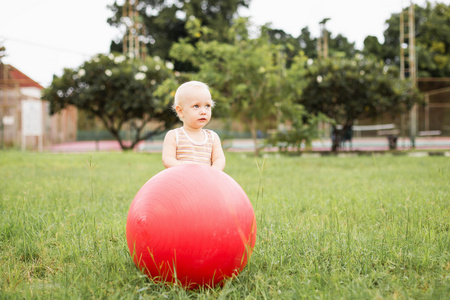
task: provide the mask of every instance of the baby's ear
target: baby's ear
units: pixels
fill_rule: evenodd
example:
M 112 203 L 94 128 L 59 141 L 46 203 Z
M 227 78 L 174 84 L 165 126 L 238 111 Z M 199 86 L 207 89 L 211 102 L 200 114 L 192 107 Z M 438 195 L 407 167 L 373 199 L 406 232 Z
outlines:
M 175 110 L 178 116 L 181 117 L 182 117 L 182 107 L 178 105 L 175 107 Z

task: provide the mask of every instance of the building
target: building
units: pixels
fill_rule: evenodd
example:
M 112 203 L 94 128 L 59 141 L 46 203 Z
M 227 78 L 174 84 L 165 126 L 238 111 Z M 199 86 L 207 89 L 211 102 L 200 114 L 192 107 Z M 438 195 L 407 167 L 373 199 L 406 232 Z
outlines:
M 8 147 L 34 149 L 42 150 L 43 147 L 51 144 L 76 140 L 77 130 L 77 111 L 75 107 L 70 107 L 63 110 L 59 114 L 50 115 L 49 111 L 49 103 L 41 99 L 42 86 L 14 67 L 0 62 L 0 147 Z

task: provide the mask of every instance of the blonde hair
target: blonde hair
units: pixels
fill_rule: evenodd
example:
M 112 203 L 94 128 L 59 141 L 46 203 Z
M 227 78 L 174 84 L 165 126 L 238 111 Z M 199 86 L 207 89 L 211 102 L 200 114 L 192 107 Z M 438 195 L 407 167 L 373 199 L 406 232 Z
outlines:
M 179 106 L 182 101 L 184 91 L 188 88 L 191 87 L 200 87 L 205 88 L 209 93 L 209 89 L 208 85 L 202 82 L 198 81 L 191 81 L 183 83 L 179 86 L 175 94 L 174 98 L 174 102 L 172 107 L 174 111 L 178 105 Z M 212 101 L 212 107 L 214 107 L 215 103 L 216 102 Z

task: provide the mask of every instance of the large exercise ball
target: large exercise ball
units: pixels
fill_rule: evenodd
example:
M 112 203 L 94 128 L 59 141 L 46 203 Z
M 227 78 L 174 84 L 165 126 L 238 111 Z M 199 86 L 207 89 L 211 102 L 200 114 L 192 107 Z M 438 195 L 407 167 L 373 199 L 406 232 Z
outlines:
M 189 288 L 201 286 L 213 287 L 224 280 L 238 274 L 246 265 L 256 241 L 256 221 L 253 208 L 245 192 L 235 180 L 225 173 L 208 166 L 187 164 L 166 169 L 153 177 L 143 185 L 133 200 L 127 217 L 126 232 L 128 246 L 136 266 L 156 281 L 180 284 Z

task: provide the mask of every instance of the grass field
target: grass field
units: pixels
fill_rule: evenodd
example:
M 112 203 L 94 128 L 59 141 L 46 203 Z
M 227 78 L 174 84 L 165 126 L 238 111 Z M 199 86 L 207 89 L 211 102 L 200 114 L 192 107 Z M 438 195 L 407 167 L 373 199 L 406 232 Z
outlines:
M 447 299 L 450 295 L 450 159 L 445 157 L 370 156 L 309 158 L 276 156 L 256 160 L 250 155 L 228 153 L 226 172 L 241 184 L 251 200 L 257 216 L 258 230 L 256 246 L 249 263 L 241 274 L 221 288 L 187 291 L 175 286 L 167 286 L 151 282 L 134 266 L 126 245 L 125 226 L 128 209 L 135 194 L 150 177 L 163 169 L 160 154 L 117 153 L 63 154 L 6 152 L 0 154 L 0 298 L 52 298 L 189 299 Z M 266 166 L 260 173 L 257 164 Z

